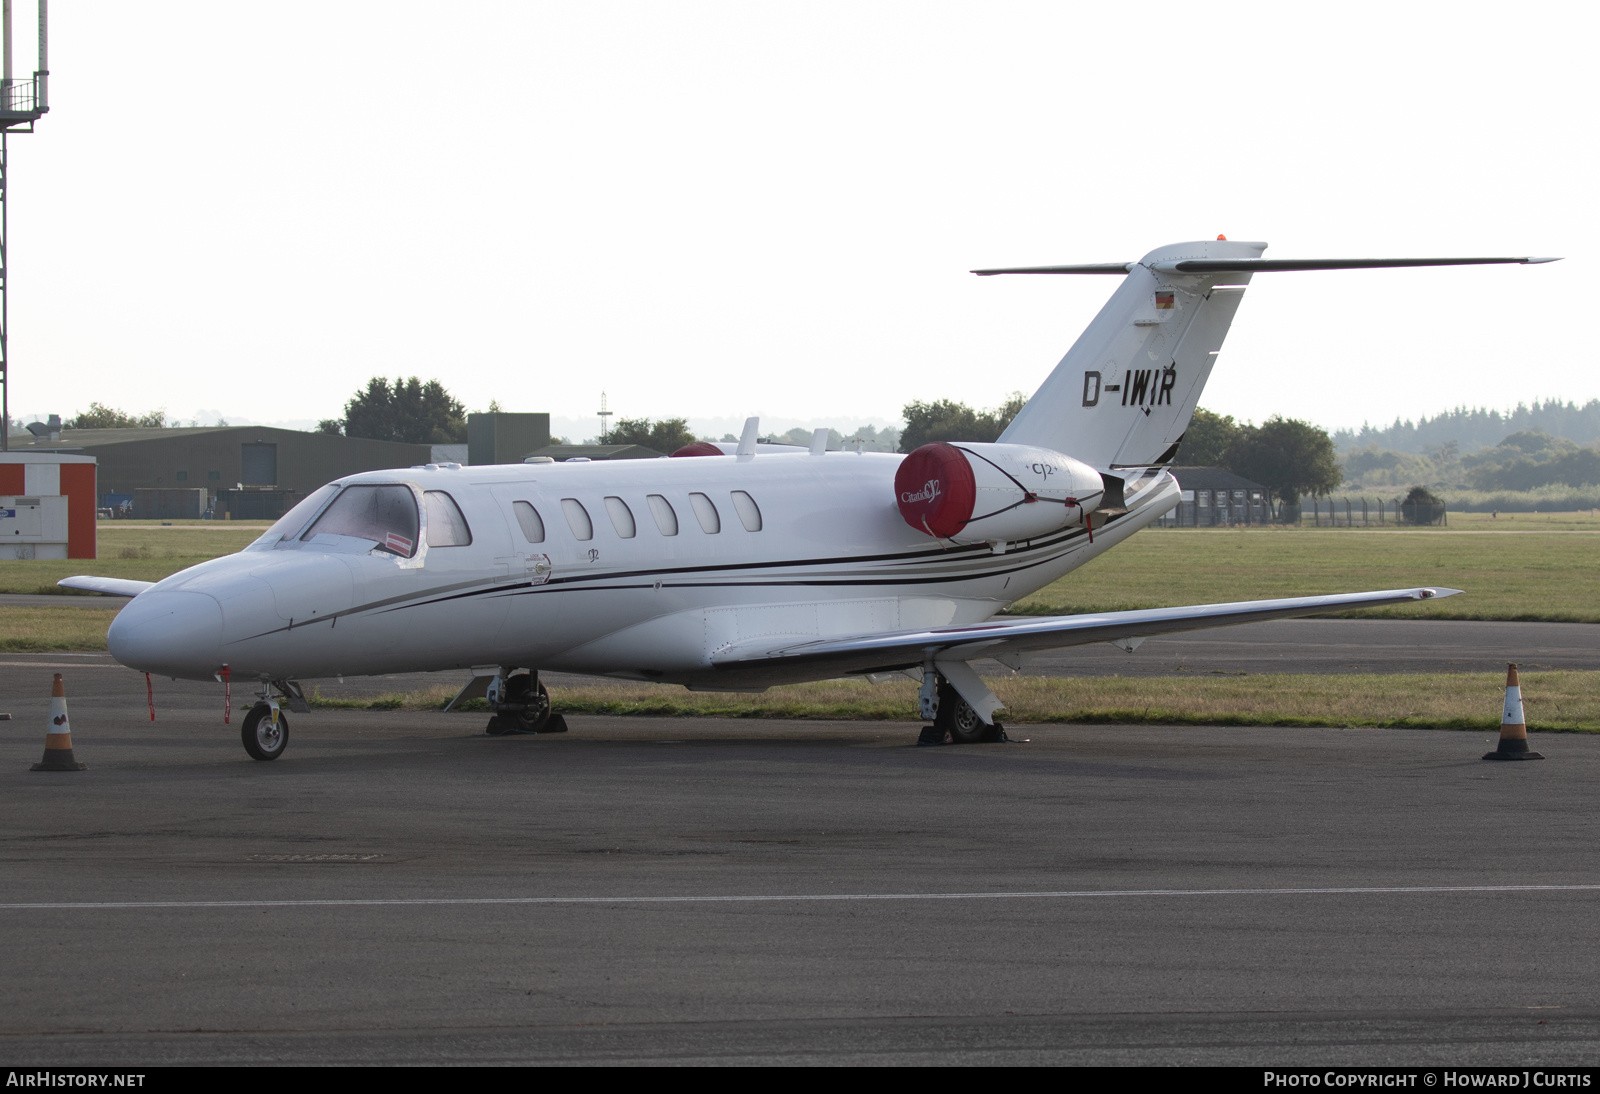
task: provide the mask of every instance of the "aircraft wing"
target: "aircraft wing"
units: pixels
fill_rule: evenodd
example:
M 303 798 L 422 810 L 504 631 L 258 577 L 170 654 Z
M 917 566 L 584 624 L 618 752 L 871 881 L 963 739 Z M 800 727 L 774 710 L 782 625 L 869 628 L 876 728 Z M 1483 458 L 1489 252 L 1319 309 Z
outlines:
M 1134 644 L 1149 636 L 1355 608 L 1383 606 L 1456 595 L 1460 590 L 1437 588 L 1414 588 L 1354 593 L 1065 616 L 1002 618 L 971 625 L 872 634 L 797 643 L 755 654 L 746 647 L 733 649 L 714 661 L 717 668 L 732 670 L 776 670 L 775 677 L 791 666 L 826 664 L 842 674 L 881 671 L 919 666 L 931 658 L 943 669 L 946 664 L 1002 655 L 1112 641 Z
M 123 579 L 85 575 L 65 577 L 57 582 L 57 586 L 116 596 L 132 597 L 152 587 L 156 583 L 129 579 Z

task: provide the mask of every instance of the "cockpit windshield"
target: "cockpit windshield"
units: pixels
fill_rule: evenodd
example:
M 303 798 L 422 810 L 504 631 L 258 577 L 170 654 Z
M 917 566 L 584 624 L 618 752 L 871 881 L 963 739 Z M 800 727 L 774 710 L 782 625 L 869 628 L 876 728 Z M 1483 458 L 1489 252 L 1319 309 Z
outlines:
M 300 541 L 315 541 L 320 535 L 368 541 L 378 549 L 406 558 L 415 556 L 418 541 L 419 515 L 415 496 L 407 486 L 397 484 L 379 485 L 358 484 L 347 487 L 300 537 Z
M 284 540 L 292 540 L 315 514 L 333 495 L 340 488 L 338 483 L 323 486 L 303 499 L 282 516 L 264 533 L 245 549 L 267 550 Z

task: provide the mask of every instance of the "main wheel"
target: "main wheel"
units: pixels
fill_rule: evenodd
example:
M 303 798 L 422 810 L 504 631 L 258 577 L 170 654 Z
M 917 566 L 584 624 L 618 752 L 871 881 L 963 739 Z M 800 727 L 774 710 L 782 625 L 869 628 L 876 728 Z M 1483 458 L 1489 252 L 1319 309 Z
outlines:
M 280 707 L 276 724 L 272 722 L 270 705 L 259 701 L 247 714 L 241 727 L 241 736 L 244 747 L 252 758 L 262 761 L 273 760 L 279 757 L 286 747 L 289 733 L 288 719 Z
M 949 731 L 953 743 L 979 743 L 987 739 L 991 728 L 985 724 L 976 712 L 947 681 L 940 680 L 938 692 L 939 705 L 934 728 Z
M 496 735 L 507 733 L 535 733 L 544 732 L 551 718 L 551 708 L 547 691 L 542 683 L 535 685 L 536 678 L 532 673 L 515 675 L 506 680 L 505 701 L 511 704 L 526 704 L 523 709 L 502 711 L 492 720 L 489 732 Z

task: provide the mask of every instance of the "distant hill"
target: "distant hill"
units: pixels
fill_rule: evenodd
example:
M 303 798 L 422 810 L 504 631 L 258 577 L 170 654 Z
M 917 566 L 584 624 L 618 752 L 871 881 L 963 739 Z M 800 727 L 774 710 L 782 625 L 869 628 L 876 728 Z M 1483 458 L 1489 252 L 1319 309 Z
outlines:
M 1431 418 L 1422 417 L 1414 421 L 1397 419 L 1391 426 L 1378 428 L 1365 424 L 1358 430 L 1337 430 L 1331 435 L 1341 453 L 1375 444 L 1382 449 L 1419 454 L 1437 450 L 1453 441 L 1462 455 L 1495 446 L 1512 433 L 1535 431 L 1585 444 L 1600 440 L 1600 398 L 1582 405 L 1554 400 L 1519 405 L 1509 412 L 1460 407 Z

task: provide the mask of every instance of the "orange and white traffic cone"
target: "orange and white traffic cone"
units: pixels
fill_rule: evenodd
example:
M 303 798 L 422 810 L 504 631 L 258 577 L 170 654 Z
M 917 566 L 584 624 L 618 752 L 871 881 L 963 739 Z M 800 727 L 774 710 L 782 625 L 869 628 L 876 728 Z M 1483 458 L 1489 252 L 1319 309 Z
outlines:
M 76 761 L 74 755 L 62 675 L 58 673 L 54 675 L 50 712 L 50 720 L 47 731 L 43 761 L 32 766 L 32 771 L 78 771 L 86 769 L 86 764 Z
M 1544 759 L 1543 755 L 1529 750 L 1525 718 L 1521 696 L 1517 664 L 1508 664 L 1500 740 L 1497 750 L 1483 756 L 1483 760 L 1533 760 Z

